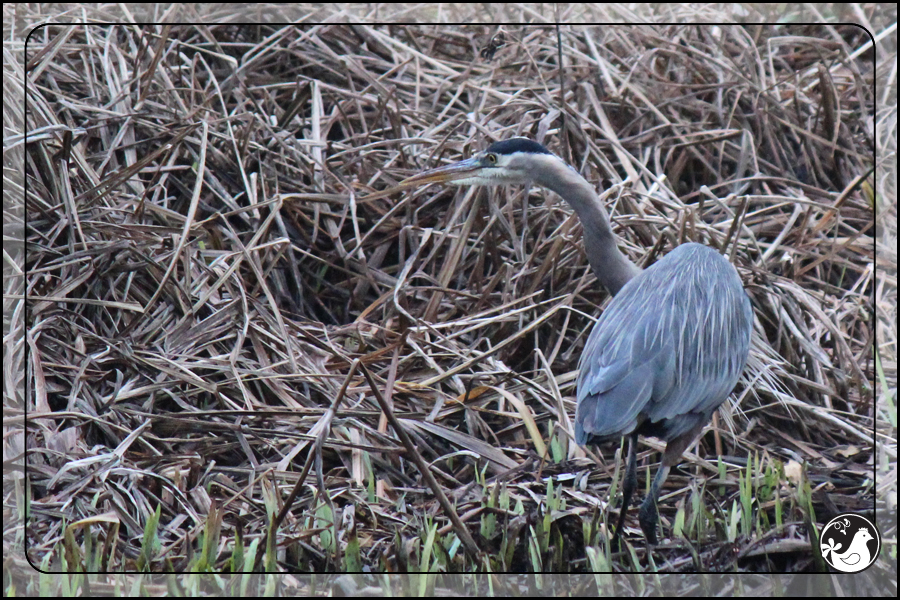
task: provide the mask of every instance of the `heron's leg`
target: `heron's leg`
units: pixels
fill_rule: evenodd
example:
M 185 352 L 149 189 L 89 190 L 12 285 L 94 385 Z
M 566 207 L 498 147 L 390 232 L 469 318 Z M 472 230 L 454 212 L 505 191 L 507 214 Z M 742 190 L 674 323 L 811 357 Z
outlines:
M 659 492 L 667 477 L 670 470 L 670 466 L 662 464 L 657 472 L 651 485 L 649 493 L 646 497 L 641 506 L 639 513 L 639 521 L 643 532 L 648 543 L 652 545 L 657 544 L 657 535 L 658 513 L 657 503 Z
M 653 545 L 657 544 L 657 535 L 658 513 L 657 502 L 659 494 L 672 466 L 678 464 L 683 453 L 694 440 L 703 427 L 704 422 L 700 421 L 696 426 L 683 435 L 668 441 L 662 458 L 661 465 L 651 485 L 650 491 L 641 506 L 639 514 L 639 520 L 643 532 L 649 544 Z
M 623 500 L 619 516 L 611 545 L 615 549 L 618 545 L 619 539 L 622 531 L 632 495 L 637 486 L 636 461 L 637 433 L 633 433 L 629 438 L 627 464 L 624 477 L 623 488 Z

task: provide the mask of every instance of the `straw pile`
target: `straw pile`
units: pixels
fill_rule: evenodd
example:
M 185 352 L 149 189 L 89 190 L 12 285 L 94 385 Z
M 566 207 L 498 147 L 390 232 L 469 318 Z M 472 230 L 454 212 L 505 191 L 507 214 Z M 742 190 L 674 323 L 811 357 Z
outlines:
M 579 222 L 561 199 L 540 189 L 430 188 L 374 200 L 365 198 L 421 170 L 468 156 L 497 140 L 523 134 L 565 158 L 603 193 L 624 253 L 645 267 L 685 240 L 728 248 L 756 312 L 753 354 L 732 400 L 668 483 L 660 507 L 668 538 L 678 509 L 698 497 L 715 518 L 732 509 L 744 471 L 779 465 L 784 505 L 799 482 L 807 482 L 819 525 L 836 512 L 874 510 L 874 334 L 891 317 L 873 304 L 875 220 L 873 53 L 864 30 L 850 26 L 620 26 L 550 27 L 334 25 L 289 26 L 48 27 L 33 33 L 27 50 L 25 276 L 6 286 L 8 310 L 27 292 L 27 388 L 28 428 L 8 442 L 28 455 L 32 510 L 27 536 L 33 560 L 59 563 L 65 524 L 93 516 L 98 522 L 78 528 L 77 545 L 91 531 L 107 552 L 104 568 L 189 569 L 204 535 L 214 537 L 209 567 L 223 570 L 237 540 L 264 542 L 273 528 L 278 570 L 352 570 L 354 553 L 367 569 L 406 570 L 418 564 L 428 532 L 463 544 L 442 556 L 442 570 L 479 568 L 465 556 L 465 529 L 482 552 L 509 554 L 498 569 L 531 570 L 530 533 L 550 510 L 553 528 L 542 557 L 546 569 L 589 570 L 584 532 L 591 522 L 603 531 L 619 446 L 582 450 L 571 441 L 576 365 L 594 319 L 609 300 L 586 265 Z M 786 512 L 784 526 L 727 542 L 711 528 L 694 556 L 676 544 L 662 551 L 668 570 L 805 570 L 813 567 L 802 506 Z M 142 563 L 145 528 L 160 508 L 157 551 Z M 398 423 L 433 474 L 439 491 L 430 486 L 398 432 Z M 641 486 L 661 444 L 641 445 Z M 456 525 L 436 499 L 442 492 L 460 517 Z M 895 381 L 895 359 L 881 357 L 887 381 Z M 628 532 L 642 558 L 635 513 Z M 622 555 L 613 568 L 641 568 Z M 498 526 L 493 534 L 483 526 L 489 514 Z

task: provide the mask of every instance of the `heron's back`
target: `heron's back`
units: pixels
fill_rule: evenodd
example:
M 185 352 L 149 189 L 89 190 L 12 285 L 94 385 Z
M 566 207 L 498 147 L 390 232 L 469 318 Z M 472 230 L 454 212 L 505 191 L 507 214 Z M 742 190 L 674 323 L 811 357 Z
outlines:
M 743 370 L 749 350 L 752 316 L 750 304 L 734 267 L 716 251 L 701 244 L 689 243 L 680 246 L 627 283 L 615 297 L 596 323 L 581 358 L 577 384 L 576 443 L 594 443 L 628 434 L 634 431 L 668 441 L 685 433 L 709 419 L 712 413 L 729 395 Z

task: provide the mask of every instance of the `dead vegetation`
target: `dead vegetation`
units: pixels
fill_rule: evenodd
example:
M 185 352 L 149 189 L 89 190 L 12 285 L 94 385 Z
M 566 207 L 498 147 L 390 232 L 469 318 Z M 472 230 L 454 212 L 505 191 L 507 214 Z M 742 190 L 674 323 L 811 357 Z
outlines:
M 24 243 L 24 277 L 5 277 L 6 312 L 27 309 L 14 364 L 7 363 L 7 386 L 26 386 L 25 407 L 6 391 L 5 418 L 26 426 L 7 438 L 7 457 L 27 454 L 30 519 L 24 535 L 32 562 L 58 570 L 80 559 L 87 570 L 478 570 L 490 562 L 492 570 L 816 571 L 807 528 L 846 510 L 874 516 L 876 463 L 895 463 L 878 475 L 896 483 L 895 429 L 879 426 L 875 402 L 875 334 L 880 334 L 882 377 L 895 386 L 895 270 L 876 280 L 875 242 L 895 212 L 874 154 L 878 55 L 864 30 L 853 26 L 563 26 L 486 26 L 333 25 L 47 26 L 32 33 L 25 56 L 27 144 L 16 142 L 25 164 L 26 202 L 5 207 Z M 659 504 L 667 542 L 650 554 L 630 518 L 631 552 L 609 556 L 604 523 L 618 509 L 616 445 L 582 450 L 570 440 L 577 361 L 593 322 L 608 300 L 586 265 L 578 222 L 564 201 L 539 189 L 428 189 L 386 198 L 366 198 L 419 170 L 463 157 L 514 134 L 540 140 L 603 190 L 624 252 L 645 266 L 686 240 L 728 249 L 757 315 L 752 358 L 729 406 L 670 478 Z M 649 439 L 639 453 L 641 486 L 660 445 Z M 247 563 L 235 558 L 236 546 L 253 550 Z

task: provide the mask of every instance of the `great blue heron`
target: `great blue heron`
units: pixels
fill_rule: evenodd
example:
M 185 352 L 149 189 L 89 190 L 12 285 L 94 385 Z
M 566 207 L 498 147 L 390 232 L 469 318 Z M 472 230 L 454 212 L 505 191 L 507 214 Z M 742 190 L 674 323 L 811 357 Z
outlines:
M 596 323 L 580 358 L 574 438 L 581 446 L 629 436 L 629 445 L 622 506 L 612 543 L 619 538 L 636 484 L 636 448 L 638 435 L 657 437 L 667 443 L 660 467 L 639 512 L 639 521 L 647 542 L 657 544 L 658 496 L 669 472 L 734 387 L 744 367 L 749 352 L 753 313 L 735 268 L 719 252 L 695 242 L 681 245 L 643 272 L 618 250 L 606 211 L 592 186 L 576 171 L 537 142 L 523 138 L 513 138 L 493 144 L 472 158 L 421 173 L 405 180 L 394 190 L 435 182 L 457 185 L 495 185 L 533 182 L 558 194 L 570 204 L 581 220 L 587 258 L 598 280 L 614 297 Z

